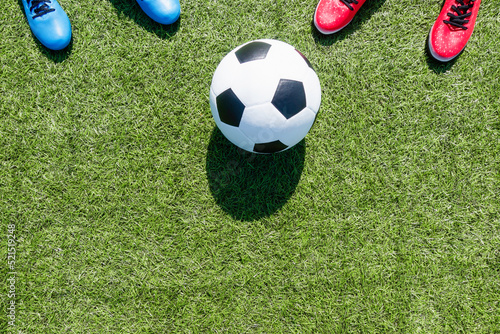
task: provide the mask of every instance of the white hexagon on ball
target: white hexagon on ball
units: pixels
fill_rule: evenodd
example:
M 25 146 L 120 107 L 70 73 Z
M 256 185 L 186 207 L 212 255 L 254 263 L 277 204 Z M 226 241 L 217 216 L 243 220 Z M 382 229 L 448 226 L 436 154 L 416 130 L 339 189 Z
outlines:
M 210 90 L 210 106 L 216 124 L 227 139 L 242 149 L 256 153 L 273 153 L 286 150 L 297 144 L 307 135 L 315 120 L 321 103 L 321 89 L 318 77 L 307 59 L 293 47 L 286 43 L 276 40 L 265 39 L 248 42 L 234 49 L 222 59 L 214 74 Z

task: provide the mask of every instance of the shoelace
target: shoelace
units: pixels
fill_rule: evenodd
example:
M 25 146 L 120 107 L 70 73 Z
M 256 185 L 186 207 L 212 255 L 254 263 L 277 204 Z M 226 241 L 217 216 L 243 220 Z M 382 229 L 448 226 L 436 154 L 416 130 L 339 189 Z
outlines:
M 464 0 L 456 0 L 461 5 L 459 6 L 452 5 L 451 9 L 458 15 L 451 13 L 446 14 L 451 18 L 448 20 L 444 20 L 444 23 L 450 24 L 456 27 L 466 30 L 469 29 L 463 25 L 470 21 L 465 19 L 473 14 L 471 12 L 467 13 L 468 10 L 473 7 L 475 0 L 469 0 L 468 4 L 464 4 Z
M 343 3 L 352 11 L 354 9 L 351 5 L 352 3 L 357 4 L 358 4 L 358 1 L 356 0 L 339 0 Z
M 32 18 L 34 19 L 41 16 L 53 11 L 55 11 L 55 9 L 48 7 L 50 6 L 46 3 L 51 3 L 51 1 L 49 0 L 26 0 L 29 6 L 31 2 L 30 12 L 34 10 L 35 15 Z

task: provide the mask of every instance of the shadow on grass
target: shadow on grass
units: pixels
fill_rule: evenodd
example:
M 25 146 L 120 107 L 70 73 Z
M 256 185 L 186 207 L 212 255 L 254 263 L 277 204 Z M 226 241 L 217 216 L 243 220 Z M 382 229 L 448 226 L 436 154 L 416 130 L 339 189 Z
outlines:
M 271 215 L 282 207 L 293 194 L 298 183 L 304 166 L 305 148 L 305 141 L 303 140 L 295 146 L 283 152 L 269 155 L 263 155 L 250 153 L 236 147 L 225 138 L 218 128 L 215 128 L 212 133 L 207 153 L 206 164 L 207 175 L 210 189 L 218 205 L 235 219 L 246 221 L 253 221 Z
M 71 53 L 73 45 L 73 35 L 68 46 L 61 50 L 55 51 L 48 48 L 43 45 L 37 38 L 30 29 L 32 37 L 35 41 L 37 46 L 42 54 L 44 54 L 47 58 L 51 60 L 55 63 L 59 63 L 63 61 L 68 58 Z M 24 7 L 22 0 L 18 0 L 18 4 L 21 12 L 24 14 L 24 19 L 25 23 L 29 28 L 29 24 L 25 14 Z
M 149 32 L 154 33 L 159 37 L 163 39 L 167 39 L 170 38 L 176 34 L 180 26 L 181 20 L 181 16 L 177 21 L 172 24 L 168 25 L 163 25 L 156 22 L 147 16 L 144 12 L 136 2 L 135 0 L 109 0 L 112 5 L 114 6 L 118 13 L 121 13 L 131 18 L 137 25 L 141 26 Z
M 464 50 L 461 51 L 457 57 L 456 57 L 450 61 L 446 62 L 442 62 L 434 58 L 431 53 L 429 47 L 429 42 L 430 34 L 429 34 L 426 40 L 425 45 L 425 51 L 427 58 L 426 60 L 429 68 L 430 69 L 434 72 L 438 74 L 441 74 L 446 72 L 450 70 L 453 66 Z
M 345 28 L 338 32 L 328 35 L 323 34 L 319 32 L 316 28 L 314 24 L 314 13 L 311 21 L 313 38 L 314 38 L 315 42 L 324 46 L 329 46 L 334 44 L 339 41 L 343 40 L 360 28 L 364 22 L 368 20 L 385 2 L 387 0 L 368 0 L 363 5 L 353 19 Z

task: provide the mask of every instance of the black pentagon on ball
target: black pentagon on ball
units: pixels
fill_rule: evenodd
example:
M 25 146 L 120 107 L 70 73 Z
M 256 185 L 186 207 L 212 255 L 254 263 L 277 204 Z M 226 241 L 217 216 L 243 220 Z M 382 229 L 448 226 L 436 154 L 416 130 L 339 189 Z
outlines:
M 245 107 L 243 103 L 239 99 L 231 89 L 228 89 L 216 97 L 217 109 L 219 113 L 219 116 L 222 122 L 234 126 L 239 126 Z
M 298 81 L 286 79 L 281 79 L 279 83 L 271 103 L 288 119 L 292 117 L 301 111 L 306 107 L 306 97 L 304 88 L 303 83 Z
M 253 148 L 254 152 L 261 153 L 273 153 L 281 151 L 289 147 L 281 142 L 281 141 L 277 140 L 276 141 L 265 143 L 256 143 Z
M 261 59 L 265 59 L 269 50 L 271 45 L 267 43 L 259 41 L 254 41 L 256 42 L 251 42 L 243 46 L 235 52 L 235 54 L 240 64 L 247 62 Z

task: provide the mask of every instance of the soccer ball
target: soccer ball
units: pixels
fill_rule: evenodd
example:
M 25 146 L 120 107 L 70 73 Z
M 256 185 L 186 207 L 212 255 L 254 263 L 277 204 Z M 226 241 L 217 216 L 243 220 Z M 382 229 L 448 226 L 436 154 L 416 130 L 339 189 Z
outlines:
M 300 142 L 307 134 L 314 122 L 320 106 L 321 98 L 321 89 L 318 77 L 307 59 L 293 47 L 286 43 L 276 40 L 264 39 L 249 42 L 238 47 L 225 56 L 216 69 L 210 88 L 210 103 L 212 114 L 218 127 L 227 139 L 244 150 L 257 153 L 272 153 L 286 150 Z

